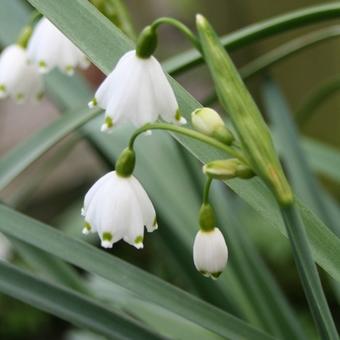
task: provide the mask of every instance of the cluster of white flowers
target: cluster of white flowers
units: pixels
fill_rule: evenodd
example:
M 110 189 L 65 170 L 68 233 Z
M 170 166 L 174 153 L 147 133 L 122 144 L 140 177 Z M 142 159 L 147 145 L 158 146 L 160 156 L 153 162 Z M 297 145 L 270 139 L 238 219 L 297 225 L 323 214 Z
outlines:
M 13 44 L 4 49 L 0 56 L 0 99 L 10 97 L 14 99 L 18 102 L 33 100 L 40 100 L 43 95 L 43 81 L 39 73 L 45 73 L 58 66 L 60 70 L 69 75 L 73 75 L 75 67 L 79 66 L 83 68 L 87 67 L 89 63 L 85 55 L 46 18 L 42 18 L 37 24 L 29 41 L 27 49 L 19 44 Z

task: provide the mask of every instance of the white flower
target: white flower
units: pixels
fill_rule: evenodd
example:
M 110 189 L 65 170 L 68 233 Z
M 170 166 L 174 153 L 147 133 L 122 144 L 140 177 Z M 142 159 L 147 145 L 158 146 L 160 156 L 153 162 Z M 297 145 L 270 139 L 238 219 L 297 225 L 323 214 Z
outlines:
M 106 120 L 102 127 L 102 131 L 110 130 L 113 127 L 125 122 L 130 122 L 137 127 L 139 127 L 147 123 L 156 121 L 159 116 L 165 121 L 180 124 L 185 124 L 186 120 L 180 115 L 176 98 L 167 78 L 159 62 L 152 55 L 148 58 L 141 58 L 136 55 L 136 51 L 132 50 L 123 55 L 114 69 L 103 82 L 98 89 L 93 100 L 89 104 L 90 109 L 97 105 L 106 110 Z
M 40 99 L 43 93 L 43 85 L 41 77 L 36 70 L 34 66 L 28 63 L 27 54 L 26 50 L 18 45 L 11 45 L 4 49 L 0 56 L 0 98 L 4 98 L 10 96 L 19 102 L 23 102 L 25 100 L 36 99 Z
M 143 247 L 144 225 L 149 233 L 157 229 L 156 216 L 153 205 L 144 189 L 139 182 L 134 176 L 124 177 L 119 176 L 115 171 L 112 171 L 102 177 L 90 188 L 85 197 L 82 214 L 85 218 L 85 226 L 83 230 L 84 235 L 90 232 L 97 232 L 101 240 L 102 247 L 107 248 L 111 248 L 113 244 L 121 239 L 134 246 L 138 249 Z
M 194 263 L 197 270 L 201 272 L 205 276 L 215 279 L 221 274 L 225 267 L 228 259 L 228 250 L 226 245 L 225 240 L 221 232 L 218 228 L 214 228 L 213 230 L 209 231 L 200 230 L 197 234 L 194 241 L 193 252 Z
M 34 30 L 28 45 L 28 55 L 30 60 L 36 65 L 41 73 L 46 73 L 55 67 L 59 67 L 60 70 L 68 75 L 72 75 L 74 73 L 74 69 L 78 66 L 82 68 L 88 67 L 89 63 L 86 57 L 69 39 L 46 18 L 42 18 L 37 24 Z

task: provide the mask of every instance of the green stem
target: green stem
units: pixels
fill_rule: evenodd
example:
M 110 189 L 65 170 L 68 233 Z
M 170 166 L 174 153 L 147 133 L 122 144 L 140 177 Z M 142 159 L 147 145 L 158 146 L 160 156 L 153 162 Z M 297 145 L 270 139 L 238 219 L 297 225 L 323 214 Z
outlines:
M 135 131 L 131 137 L 128 146 L 129 148 L 133 148 L 136 138 L 141 134 L 149 130 L 164 130 L 169 131 L 187 136 L 191 138 L 195 139 L 212 146 L 225 152 L 231 156 L 235 157 L 248 164 L 248 162 L 245 158 L 243 154 L 229 146 L 224 144 L 220 142 L 215 139 L 205 135 L 197 131 L 193 130 L 183 127 L 171 124 L 163 123 L 148 123 L 143 126 Z
M 317 44 L 340 36 L 340 27 L 338 24 L 337 26 L 329 27 L 302 36 L 292 40 L 270 51 L 255 59 L 239 69 L 239 72 L 243 79 L 246 80 L 275 64 L 294 54 Z M 203 106 L 209 106 L 216 102 L 217 98 L 216 93 L 212 92 L 203 102 Z
M 340 90 L 340 78 L 338 75 L 337 77 L 330 79 L 315 90 L 305 99 L 294 115 L 295 118 L 298 125 L 301 127 L 312 117 L 318 107 L 325 101 L 335 93 Z
M 150 25 L 153 29 L 157 30 L 159 26 L 163 24 L 167 24 L 176 27 L 179 31 L 183 33 L 199 52 L 201 49 L 200 44 L 198 39 L 193 33 L 186 25 L 179 21 L 173 18 L 167 17 L 162 17 L 157 19 Z
M 325 297 L 315 263 L 314 263 L 309 245 L 307 239 L 307 235 L 302 222 L 294 204 L 285 206 L 281 206 L 281 211 L 283 218 L 291 244 L 294 258 L 307 299 L 315 322 L 319 330 L 322 339 L 335 340 L 339 339 L 336 328 Z
M 303 26 L 340 17 L 340 4 L 335 2 L 327 4 L 312 6 L 275 17 L 246 27 L 220 38 L 223 45 L 229 52 L 245 46 L 258 40 L 291 30 Z M 202 64 L 203 60 L 200 54 L 193 50 L 190 50 L 169 59 L 163 64 L 167 72 L 173 76 L 181 73 L 198 65 Z
M 211 177 L 207 177 L 207 179 L 204 187 L 203 196 L 203 204 L 208 204 L 209 202 L 209 193 L 211 185 L 213 179 Z

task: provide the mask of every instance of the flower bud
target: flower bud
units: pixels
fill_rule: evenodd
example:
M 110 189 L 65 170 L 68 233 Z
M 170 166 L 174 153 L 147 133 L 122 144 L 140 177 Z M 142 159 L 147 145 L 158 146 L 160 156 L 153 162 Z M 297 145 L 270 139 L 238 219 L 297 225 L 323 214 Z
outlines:
M 222 180 L 227 180 L 233 178 L 238 177 L 246 179 L 254 176 L 254 172 L 248 166 L 237 159 L 227 159 L 225 160 L 216 160 L 208 163 L 203 166 L 203 173 L 212 178 Z
M 130 148 L 127 148 L 122 151 L 116 163 L 116 173 L 121 177 L 129 177 L 133 172 L 135 165 L 135 154 L 134 150 Z
M 216 111 L 212 109 L 208 108 L 199 108 L 192 112 L 191 119 L 192 117 L 192 123 L 195 129 L 202 133 L 215 138 L 223 143 L 227 144 L 227 145 L 231 144 L 234 139 L 233 135 L 225 125 L 222 119 Z
M 224 269 L 227 263 L 228 257 L 228 251 L 226 243 L 224 238 L 221 232 L 218 228 L 214 228 L 208 231 L 200 230 L 197 234 L 194 241 L 193 250 L 193 257 L 195 266 L 197 270 L 201 272 L 204 276 L 209 277 L 213 279 L 217 279 Z
M 154 28 L 151 26 L 146 26 L 140 34 L 137 41 L 136 50 L 136 55 L 140 58 L 145 59 L 150 57 L 154 52 L 157 46 L 157 35 Z

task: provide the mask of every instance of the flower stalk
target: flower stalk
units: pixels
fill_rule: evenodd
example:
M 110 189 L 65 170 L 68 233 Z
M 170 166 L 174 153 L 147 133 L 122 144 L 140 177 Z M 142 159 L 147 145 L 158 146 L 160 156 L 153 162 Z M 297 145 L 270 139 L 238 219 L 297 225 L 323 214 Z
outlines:
M 239 159 L 248 165 L 247 157 L 240 151 L 236 149 L 231 146 L 224 144 L 217 140 L 204 134 L 194 130 L 180 126 L 164 123 L 149 123 L 136 130 L 131 137 L 129 143 L 129 147 L 133 148 L 135 140 L 141 134 L 150 130 L 165 130 L 183 135 L 192 138 L 221 150 L 228 154 L 228 155 Z

